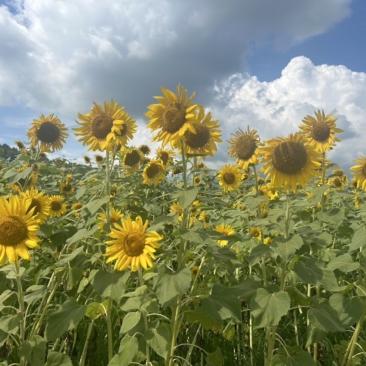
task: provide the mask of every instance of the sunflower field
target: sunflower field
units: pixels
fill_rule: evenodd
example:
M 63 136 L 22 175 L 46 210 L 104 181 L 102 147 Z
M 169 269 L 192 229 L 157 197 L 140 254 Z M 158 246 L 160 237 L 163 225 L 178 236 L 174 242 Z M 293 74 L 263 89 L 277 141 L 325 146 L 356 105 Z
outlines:
M 53 114 L 34 120 L 27 133 L 28 141 L 15 141 L 19 154 L 14 158 L 0 161 L 0 363 L 4 366 L 126 366 L 130 365 L 161 366 L 224 366 L 228 365 L 301 366 L 323 365 L 336 366 L 366 365 L 366 263 L 362 250 L 366 243 L 366 157 L 359 157 L 351 169 L 352 179 L 328 158 L 329 151 L 335 148 L 342 130 L 336 127 L 337 118 L 320 110 L 302 120 L 298 130 L 288 136 L 262 141 L 256 130 L 248 127 L 232 133 L 227 154 L 233 161 L 216 170 L 207 168 L 205 158 L 214 155 L 222 139 L 219 122 L 179 85 L 174 92 L 163 87 L 156 103 L 149 106 L 146 115 L 153 142 L 161 144 L 154 153 L 148 145 L 133 147 L 133 138 L 137 131 L 136 121 L 116 102 L 94 103 L 88 114 L 79 113 L 74 134 L 94 155 L 84 157 L 84 165 L 51 156 L 53 152 L 62 149 L 71 131 Z

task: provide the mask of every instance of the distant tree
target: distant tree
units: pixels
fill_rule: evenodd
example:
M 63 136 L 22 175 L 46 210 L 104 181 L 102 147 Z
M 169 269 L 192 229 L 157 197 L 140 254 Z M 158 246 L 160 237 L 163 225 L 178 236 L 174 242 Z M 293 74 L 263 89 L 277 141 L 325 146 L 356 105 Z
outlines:
M 7 160 L 7 159 L 14 160 L 16 156 L 20 153 L 17 148 L 13 148 L 6 144 L 2 144 L 1 146 L 0 144 L 0 158 Z

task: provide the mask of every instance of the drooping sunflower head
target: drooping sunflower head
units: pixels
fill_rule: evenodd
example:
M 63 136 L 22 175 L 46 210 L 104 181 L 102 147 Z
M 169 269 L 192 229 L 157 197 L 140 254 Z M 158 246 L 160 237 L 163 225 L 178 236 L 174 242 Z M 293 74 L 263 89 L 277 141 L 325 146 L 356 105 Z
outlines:
M 239 127 L 239 129 L 232 138 L 228 141 L 230 145 L 228 151 L 230 157 L 235 157 L 237 162 L 238 166 L 248 172 L 250 164 L 258 165 L 258 157 L 257 150 L 261 145 L 259 136 L 256 130 L 250 130 L 248 125 L 247 132 L 243 132 Z
M 14 142 L 16 146 L 17 146 L 20 151 L 25 151 L 26 149 L 25 145 L 23 144 L 24 143 L 18 140 L 15 140 Z
M 163 165 L 162 165 L 160 160 L 151 160 L 148 165 L 144 168 L 143 175 L 144 180 L 143 183 L 146 184 L 154 184 L 154 186 L 158 186 L 156 185 L 161 181 L 165 179 L 165 171 Z
M 168 149 L 158 148 L 156 151 L 157 157 L 161 162 L 164 168 L 166 168 L 173 163 L 173 158 L 176 154 L 175 153 L 172 149 Z
M 126 172 L 127 174 L 131 174 L 137 171 L 139 168 L 144 158 L 142 154 L 139 149 L 131 148 L 133 149 L 130 149 L 126 150 L 122 164 L 127 167 Z
M 308 115 L 302 120 L 303 124 L 299 126 L 299 127 L 303 134 L 312 146 L 314 146 L 317 151 L 322 153 L 329 150 L 332 145 L 333 147 L 338 140 L 339 143 L 340 139 L 338 138 L 334 134 L 343 132 L 343 130 L 337 128 L 335 123 L 337 120 L 337 118 L 333 118 L 333 114 L 328 114 L 326 117 L 324 111 L 318 109 L 318 112 L 315 112 L 316 118 Z
M 356 165 L 350 168 L 351 172 L 351 174 L 355 175 L 355 176 L 352 181 L 353 182 L 357 182 L 357 188 L 361 188 L 366 191 L 366 158 L 365 156 L 361 156 L 361 157 L 355 160 L 355 162 L 359 165 Z
M 30 189 L 20 193 L 21 198 L 20 200 L 21 204 L 25 204 L 27 200 L 30 200 L 30 204 L 26 213 L 28 213 L 33 209 L 33 216 L 38 219 L 40 224 L 44 223 L 48 217 L 50 208 L 49 199 L 44 192 L 40 192 L 36 189 L 32 187 Z
M 66 126 L 53 114 L 46 117 L 42 114 L 38 120 L 33 120 L 31 128 L 28 130 L 27 135 L 31 141 L 31 145 L 34 147 L 40 143 L 40 151 L 46 151 L 50 150 L 53 151 L 62 149 L 65 139 L 70 135 L 68 135 Z
M 225 192 L 229 192 L 240 189 L 239 188 L 239 186 L 243 178 L 243 174 L 241 170 L 235 165 L 228 164 L 221 168 L 218 175 L 219 185 L 224 188 Z
M 150 154 L 151 150 L 149 146 L 144 144 L 140 146 L 139 149 L 144 156 L 145 154 L 145 156 Z
M 50 209 L 49 210 L 49 215 L 52 217 L 59 217 L 64 214 L 67 210 L 67 205 L 64 203 L 63 203 L 65 199 L 64 197 L 58 195 L 54 195 L 49 198 Z
M 97 154 L 93 157 L 95 158 L 95 162 L 98 164 L 100 164 L 104 162 L 104 157 L 101 155 Z
M 90 157 L 86 156 L 83 156 L 83 157 L 85 164 L 91 165 L 89 164 L 91 164 L 91 160 Z
M 159 130 L 157 134 L 154 136 L 153 141 L 162 141 L 163 148 L 169 141 L 174 146 L 177 141 L 188 131 L 194 133 L 196 132 L 194 126 L 197 122 L 196 117 L 197 104 L 193 104 L 194 94 L 188 99 L 188 91 L 179 85 L 178 85 L 175 93 L 163 87 L 161 89 L 163 96 L 155 97 L 159 103 L 148 106 L 149 111 L 144 115 L 150 119 L 147 126 L 154 131 Z
M 313 147 L 306 143 L 305 139 L 298 133 L 289 135 L 285 138 L 275 138 L 266 142 L 264 147 L 259 148 L 259 153 L 262 157 L 262 162 L 264 165 L 261 170 L 271 179 L 271 185 L 274 189 L 283 187 L 286 190 L 292 190 L 296 193 L 297 184 L 304 188 L 306 183 L 310 181 L 311 177 L 319 176 L 321 173 L 319 169 L 321 165 L 319 161 L 319 153 Z
M 220 224 L 215 226 L 214 230 L 217 232 L 221 233 L 221 234 L 226 236 L 230 236 L 235 234 L 235 231 L 231 225 L 222 223 Z M 228 244 L 228 240 L 217 240 L 217 242 L 219 245 L 223 247 L 227 245 Z

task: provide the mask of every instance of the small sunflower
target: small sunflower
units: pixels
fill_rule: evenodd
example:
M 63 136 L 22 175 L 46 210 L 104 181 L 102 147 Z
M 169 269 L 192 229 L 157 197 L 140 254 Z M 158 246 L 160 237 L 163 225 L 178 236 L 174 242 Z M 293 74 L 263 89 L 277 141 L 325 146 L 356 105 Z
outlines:
M 144 144 L 140 146 L 139 149 L 144 156 L 145 154 L 145 156 L 150 154 L 151 150 L 149 146 Z
M 36 233 L 39 228 L 39 222 L 32 209 L 29 210 L 31 203 L 31 199 L 26 199 L 21 203 L 18 196 L 10 195 L 9 200 L 5 199 L 4 197 L 0 197 L 0 265 L 5 265 L 6 259 L 7 257 L 10 263 L 18 263 L 19 257 L 23 258 L 25 260 L 30 260 L 29 248 L 34 249 L 39 247 L 38 243 L 40 240 L 36 235 Z
M 136 271 L 142 266 L 145 270 L 153 266 L 152 259 L 155 259 L 155 252 L 160 246 L 159 241 L 164 238 L 155 231 L 146 232 L 148 225 L 148 220 L 143 224 L 142 218 L 139 215 L 134 222 L 131 219 L 129 215 L 127 219 L 121 218 L 122 226 L 115 224 L 108 235 L 114 239 L 106 242 L 109 247 L 107 247 L 105 256 L 108 257 L 107 263 L 116 260 L 114 267 L 115 270 L 122 271 L 126 269 L 130 264 L 132 272 Z
M 225 192 L 230 192 L 236 190 L 238 190 L 240 183 L 241 182 L 243 178 L 243 174 L 241 170 L 235 165 L 228 164 L 221 168 L 218 175 L 219 185 L 224 188 Z
M 342 141 L 339 138 L 335 137 L 335 133 L 340 133 L 344 131 L 336 127 L 337 118 L 333 118 L 333 114 L 328 114 L 326 117 L 323 110 L 318 110 L 318 112 L 315 112 L 316 118 L 308 115 L 302 120 L 303 124 L 299 126 L 301 132 L 306 138 L 309 141 L 310 145 L 314 146 L 317 151 L 321 153 L 330 150 L 330 147 L 335 145 L 335 141 L 336 142 Z
M 172 171 L 171 174 L 173 176 L 174 176 L 182 173 L 183 171 L 182 167 L 180 166 L 175 167 Z
M 243 132 L 239 127 L 239 129 L 228 142 L 230 143 L 228 151 L 230 157 L 235 157 L 237 165 L 246 171 L 250 170 L 248 169 L 250 164 L 258 165 L 258 147 L 261 145 L 259 136 L 256 130 L 250 130 L 248 125 L 247 132 Z
M 361 157 L 355 160 L 355 162 L 359 164 L 350 168 L 351 172 L 355 176 L 352 181 L 353 182 L 357 182 L 357 188 L 361 188 L 366 191 L 366 157 L 362 156 Z
M 81 215 L 80 209 L 84 206 L 83 203 L 79 202 L 76 203 L 71 206 L 71 210 L 74 211 L 75 211 L 74 214 L 76 217 L 80 217 Z
M 69 195 L 73 193 L 75 189 L 75 187 L 68 181 L 64 182 L 66 183 L 61 183 L 61 187 L 60 189 L 61 193 L 65 195 Z
M 95 162 L 98 164 L 100 164 L 104 162 L 104 157 L 98 154 L 97 154 L 93 157 L 95 158 Z
M 179 203 L 174 203 L 170 208 L 170 212 L 173 213 L 175 213 L 179 215 L 183 214 L 183 209 L 180 205 Z
M 27 135 L 30 140 L 33 147 L 37 146 L 40 141 L 40 151 L 44 152 L 45 151 L 49 150 L 53 151 L 62 149 L 65 140 L 68 136 L 66 125 L 62 124 L 60 120 L 52 114 L 46 117 L 42 114 L 38 120 L 33 120 L 32 127 L 28 130 Z
M 165 173 L 163 165 L 162 165 L 160 160 L 151 160 L 148 165 L 144 168 L 143 175 L 144 180 L 143 183 L 146 184 L 154 184 L 154 186 L 158 186 L 156 185 L 161 181 L 165 179 Z
M 235 234 L 235 230 L 231 227 L 233 226 L 226 224 L 222 223 L 218 225 L 216 225 L 214 230 L 226 236 L 230 236 Z M 228 244 L 228 240 L 216 240 L 216 241 L 219 245 L 223 247 L 227 245 Z
M 332 178 L 329 183 L 338 190 L 340 190 L 344 189 L 346 181 L 341 178 L 337 176 L 337 177 Z
M 91 112 L 87 114 L 78 113 L 78 116 L 81 122 L 76 122 L 82 127 L 73 128 L 76 136 L 82 136 L 78 141 L 83 142 L 83 145 L 90 145 L 88 150 L 99 151 L 110 149 L 116 145 L 120 144 L 124 146 L 127 144 L 128 139 L 132 138 L 133 134 L 136 130 L 136 125 L 132 117 L 127 114 L 121 106 L 112 99 L 111 102 L 104 102 L 104 109 L 100 104 L 93 102 L 95 106 L 91 108 Z
M 91 164 L 91 160 L 90 157 L 86 156 L 83 156 L 83 157 L 85 164 L 91 165 L 89 164 Z
M 264 147 L 261 147 L 259 153 L 263 158 L 261 162 L 265 164 L 261 170 L 271 179 L 271 186 L 274 188 L 279 188 L 283 186 L 285 190 L 291 190 L 296 191 L 297 182 L 304 188 L 306 183 L 311 179 L 309 178 L 320 175 L 320 170 L 319 155 L 313 147 L 307 144 L 303 137 L 298 133 L 292 134 L 285 138 L 275 138 L 267 141 Z
M 161 160 L 163 167 L 166 168 L 173 162 L 173 157 L 175 156 L 175 152 L 171 149 L 166 149 L 158 148 L 156 152 L 157 156 L 157 158 Z
M 128 169 L 126 169 L 126 173 L 129 174 L 136 172 L 139 168 L 144 158 L 142 154 L 139 149 L 138 149 L 132 148 L 134 149 L 127 149 L 123 161 L 123 165 L 128 167 Z
M 272 238 L 268 236 L 269 237 L 264 238 L 263 243 L 263 244 L 267 245 L 271 245 L 272 243 Z
M 192 279 L 195 279 L 197 276 L 199 272 L 200 268 L 201 267 L 195 266 L 194 266 L 189 270 L 191 271 L 191 275 Z
M 259 240 L 261 240 L 262 232 L 261 234 L 261 229 L 257 227 L 253 227 L 255 228 L 250 228 L 249 230 L 249 234 L 253 235 L 251 236 Z
M 122 220 L 123 215 L 121 211 L 111 207 L 110 214 L 110 223 L 111 225 L 117 223 L 121 218 Z M 98 227 L 100 231 L 105 231 L 105 226 L 107 223 L 107 218 L 105 213 L 100 213 L 98 216 L 99 222 Z
M 197 177 L 194 177 L 194 183 L 195 185 L 199 185 L 201 181 L 201 178 L 199 176 L 195 176 Z
M 49 197 L 49 202 L 50 206 L 49 215 L 52 217 L 59 217 L 65 213 L 67 209 L 67 205 L 64 203 L 63 202 L 65 198 L 61 196 L 57 195 L 56 195 Z
M 26 213 L 30 212 L 34 207 L 33 214 L 34 218 L 38 219 L 40 224 L 44 223 L 48 217 L 50 206 L 49 202 L 49 198 L 46 196 L 44 192 L 38 192 L 38 190 L 32 187 L 30 189 L 20 193 L 21 197 L 20 202 L 23 204 L 28 200 L 32 201 Z
M 15 140 L 14 142 L 16 146 L 17 146 L 20 151 L 26 151 L 26 148 L 24 144 L 22 144 L 24 143 L 18 140 Z
M 144 115 L 150 119 L 148 126 L 152 131 L 161 130 L 153 137 L 152 141 L 162 141 L 163 148 L 169 141 L 172 146 L 183 137 L 186 131 L 190 131 L 192 133 L 196 134 L 195 124 L 197 124 L 196 111 L 199 107 L 197 104 L 193 104 L 194 94 L 188 99 L 188 91 L 179 85 L 176 87 L 176 94 L 164 87 L 160 88 L 164 96 L 154 97 L 160 103 L 156 104 L 153 104 L 148 107 L 149 111 Z

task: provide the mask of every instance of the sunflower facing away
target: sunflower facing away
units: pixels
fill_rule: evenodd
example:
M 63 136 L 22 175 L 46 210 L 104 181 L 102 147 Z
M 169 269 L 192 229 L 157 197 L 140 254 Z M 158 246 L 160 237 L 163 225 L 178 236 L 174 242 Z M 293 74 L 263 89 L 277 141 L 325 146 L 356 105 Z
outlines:
M 62 149 L 65 140 L 68 136 L 67 129 L 63 123 L 56 117 L 52 114 L 46 117 L 42 114 L 38 120 L 33 120 L 31 128 L 28 130 L 27 135 L 31 142 L 31 147 L 36 147 L 40 141 L 40 151 L 44 152 L 49 150 L 53 151 Z
M 350 168 L 352 174 L 356 176 L 352 179 L 352 182 L 357 182 L 357 188 L 361 188 L 366 191 L 366 158 L 365 156 L 361 156 L 361 157 L 355 160 L 355 162 L 359 165 L 354 166 Z
M 108 235 L 114 239 L 106 242 L 107 246 L 105 257 L 109 257 L 107 263 L 116 260 L 114 267 L 114 270 L 123 271 L 131 264 L 131 271 L 137 271 L 140 266 L 146 269 L 153 266 L 152 261 L 155 257 L 154 253 L 161 245 L 157 242 L 164 238 L 155 231 L 146 232 L 148 225 L 148 221 L 147 219 L 143 225 L 142 219 L 139 215 L 134 222 L 131 219 L 129 215 L 127 219 L 121 218 L 122 226 L 115 224 Z
M 31 189 L 25 191 L 20 193 L 21 197 L 20 201 L 22 205 L 28 200 L 32 201 L 27 211 L 27 213 L 34 208 L 33 213 L 34 218 L 38 219 L 40 224 L 44 223 L 48 217 L 50 206 L 49 202 L 49 198 L 46 196 L 44 192 L 38 192 L 38 190 L 32 187 Z
M 143 183 L 146 184 L 154 184 L 154 186 L 158 186 L 159 182 L 165 179 L 165 173 L 163 165 L 161 164 L 161 160 L 151 160 L 148 165 L 144 168 L 143 175 L 144 180 Z
M 149 146 L 145 144 L 144 144 L 140 146 L 139 145 L 139 149 L 141 153 L 145 156 L 150 154 L 151 150 Z
M 172 162 L 173 164 L 173 158 L 175 155 L 175 154 L 174 150 L 170 149 L 165 149 L 159 148 L 156 150 L 157 158 L 160 159 L 162 164 L 164 168 L 167 168 Z
M 321 173 L 319 169 L 321 165 L 319 162 L 319 155 L 313 147 L 307 144 L 304 138 L 299 133 L 291 134 L 285 138 L 275 138 L 266 142 L 264 147 L 260 148 L 259 154 L 263 157 L 261 162 L 265 164 L 261 169 L 271 180 L 271 185 L 274 189 L 283 187 L 286 190 L 292 190 L 296 193 L 296 186 L 298 182 L 304 188 L 306 183 L 308 183 L 311 177 L 319 176 Z
M 228 142 L 230 143 L 228 150 L 230 157 L 235 157 L 237 165 L 246 171 L 250 170 L 249 169 L 249 165 L 254 163 L 254 165 L 258 164 L 258 147 L 261 145 L 259 136 L 256 130 L 250 130 L 248 125 L 247 132 L 243 132 L 239 127 L 239 129 Z
M 26 260 L 30 260 L 30 254 L 28 248 L 39 248 L 38 242 L 41 240 L 36 236 L 36 233 L 39 228 L 39 222 L 34 215 L 33 209 L 29 210 L 32 201 L 29 199 L 20 202 L 19 197 L 11 195 L 10 194 L 9 201 L 3 197 L 0 197 L 0 263 L 3 267 L 7 257 L 10 263 L 17 263 L 19 258 L 20 257 Z
M 218 175 L 219 185 L 224 188 L 225 192 L 230 192 L 236 190 L 238 190 L 240 183 L 241 182 L 243 178 L 243 174 L 241 170 L 235 165 L 228 164 L 221 168 Z
M 91 112 L 87 114 L 78 113 L 78 118 L 82 121 L 77 123 L 82 127 L 73 128 L 76 136 L 82 136 L 78 141 L 83 142 L 83 145 L 90 145 L 88 150 L 97 151 L 95 150 L 103 151 L 107 149 L 111 149 L 114 145 L 120 144 L 124 146 L 127 144 L 128 139 L 132 138 L 133 134 L 136 130 L 136 125 L 134 120 L 124 111 L 124 107 L 122 107 L 112 99 L 111 102 L 104 102 L 104 107 L 94 101 L 94 107 L 91 108 Z
M 308 115 L 302 120 L 303 124 L 299 126 L 303 134 L 309 142 L 318 152 L 322 153 L 326 151 L 329 151 L 331 146 L 334 146 L 337 141 L 341 141 L 339 138 L 335 137 L 335 133 L 340 133 L 344 131 L 336 127 L 337 118 L 331 118 L 333 117 L 332 113 L 325 116 L 324 111 L 318 110 L 318 112 L 315 112 L 316 118 Z
M 59 217 L 65 213 L 67 209 L 67 205 L 64 203 L 63 202 L 65 198 L 61 196 L 57 195 L 54 195 L 49 198 L 49 202 L 50 206 L 49 215 L 52 217 Z
M 235 234 L 235 230 L 231 227 L 233 226 L 226 224 L 222 223 L 218 225 L 216 225 L 214 230 L 226 236 L 230 236 Z M 217 240 L 217 243 L 221 246 L 223 247 L 227 245 L 228 244 L 228 240 Z
M 193 104 L 195 93 L 188 99 L 188 92 L 180 85 L 178 85 L 175 93 L 163 87 L 161 89 L 163 96 L 154 97 L 159 103 L 148 106 L 149 111 L 144 115 L 150 119 L 148 126 L 152 131 L 160 130 L 153 138 L 152 141 L 162 141 L 163 148 L 169 141 L 172 146 L 181 138 L 182 138 L 186 131 L 190 131 L 192 133 L 196 133 L 195 127 L 194 127 L 197 122 L 196 116 L 197 104 Z

